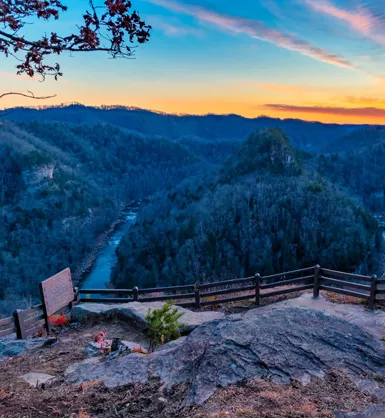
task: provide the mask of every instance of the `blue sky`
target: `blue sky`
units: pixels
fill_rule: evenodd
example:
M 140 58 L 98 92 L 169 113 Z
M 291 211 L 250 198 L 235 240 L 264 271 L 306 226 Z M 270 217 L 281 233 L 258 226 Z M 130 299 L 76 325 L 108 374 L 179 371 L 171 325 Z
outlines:
M 116 104 L 141 107 L 174 113 L 237 113 L 250 117 L 265 114 L 277 117 L 295 117 L 312 120 L 358 123 L 365 121 L 373 123 L 385 123 L 385 0 L 244 0 L 237 2 L 226 0 L 132 0 L 133 6 L 153 29 L 150 42 L 138 49 L 135 60 L 112 60 L 100 53 L 92 54 L 62 55 L 60 61 L 64 76 L 58 83 L 48 79 L 45 83 L 15 77 L 14 61 L 0 58 L 0 90 L 32 90 L 37 94 L 58 94 L 48 104 L 66 103 L 74 101 L 91 105 Z M 74 30 L 88 4 L 87 0 L 68 0 L 62 2 L 70 7 L 57 23 L 37 22 L 27 27 L 27 35 L 34 37 L 53 30 L 63 33 Z M 13 98 L 3 106 L 26 105 L 25 100 Z

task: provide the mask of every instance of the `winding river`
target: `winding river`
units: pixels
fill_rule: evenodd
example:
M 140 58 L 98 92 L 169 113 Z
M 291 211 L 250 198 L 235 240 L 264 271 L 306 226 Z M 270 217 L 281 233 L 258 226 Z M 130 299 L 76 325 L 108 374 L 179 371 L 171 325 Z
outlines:
M 125 221 L 119 226 L 109 238 L 104 247 L 99 252 L 91 270 L 84 278 L 81 282 L 80 289 L 103 289 L 107 288 L 110 281 L 111 272 L 117 261 L 116 253 L 115 251 L 126 231 L 135 221 L 138 212 L 133 209 L 131 209 L 124 214 Z

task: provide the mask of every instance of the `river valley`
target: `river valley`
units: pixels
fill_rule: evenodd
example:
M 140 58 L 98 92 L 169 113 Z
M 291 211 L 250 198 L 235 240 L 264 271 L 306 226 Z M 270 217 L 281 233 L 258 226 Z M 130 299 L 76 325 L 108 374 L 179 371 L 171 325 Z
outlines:
M 81 282 L 80 289 L 103 289 L 108 287 L 110 280 L 111 272 L 116 263 L 117 260 L 115 251 L 126 231 L 135 222 L 137 215 L 137 208 L 130 208 L 124 215 L 125 221 L 120 224 L 119 226 L 108 239 L 104 247 L 99 251 L 96 259 L 90 271 L 89 271 Z

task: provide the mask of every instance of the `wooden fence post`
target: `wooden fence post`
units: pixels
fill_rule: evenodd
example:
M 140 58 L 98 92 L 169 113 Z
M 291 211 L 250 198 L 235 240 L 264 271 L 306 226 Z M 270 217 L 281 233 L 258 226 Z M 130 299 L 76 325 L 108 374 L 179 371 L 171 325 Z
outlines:
M 372 277 L 370 289 L 370 297 L 368 301 L 368 306 L 370 310 L 375 310 L 376 304 L 376 299 L 377 281 L 377 277 L 378 276 L 374 275 Z
M 133 289 L 133 300 L 135 301 L 139 301 L 139 288 L 135 286 Z
M 73 290 L 74 294 L 74 298 L 73 301 L 70 302 L 70 309 L 72 310 L 73 307 L 80 303 L 80 298 L 79 289 L 78 287 L 74 287 Z
M 314 268 L 314 279 L 313 294 L 313 298 L 317 298 L 319 297 L 320 285 L 320 277 L 321 269 L 320 265 L 317 264 Z
M 259 273 L 256 273 L 255 276 L 255 303 L 258 308 L 260 305 L 260 291 L 261 277 Z
M 198 309 L 202 308 L 201 307 L 200 290 L 199 285 L 197 282 L 195 285 L 195 307 Z
M 51 325 L 49 321 L 49 317 L 48 315 L 44 297 L 43 286 L 42 281 L 39 285 L 41 296 L 42 302 L 42 306 L 45 322 L 45 326 L 48 336 L 51 332 Z
M 20 339 L 24 339 L 26 338 L 24 325 L 23 320 L 21 315 L 22 311 L 23 310 L 16 309 L 13 314 L 14 318 L 15 325 L 17 338 Z

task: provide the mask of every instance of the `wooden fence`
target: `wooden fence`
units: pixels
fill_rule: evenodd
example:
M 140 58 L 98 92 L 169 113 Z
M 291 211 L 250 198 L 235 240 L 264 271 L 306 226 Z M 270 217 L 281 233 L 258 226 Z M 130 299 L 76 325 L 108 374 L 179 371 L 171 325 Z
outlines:
M 43 326 L 49 331 L 50 327 L 49 321 L 44 312 L 43 305 L 40 304 L 25 310 L 18 310 L 14 311 L 13 316 L 8 318 L 0 319 L 0 338 L 15 334 L 18 339 L 24 339 L 34 335 L 40 331 Z M 74 290 L 74 299 L 73 304 L 79 302 L 79 291 L 77 287 Z
M 320 290 L 322 290 L 359 298 L 367 301 L 370 309 L 374 309 L 376 301 L 385 300 L 385 280 L 378 280 L 376 276 L 367 276 L 341 272 L 322 268 L 317 266 L 267 276 L 255 275 L 250 277 L 219 282 L 158 288 L 140 289 L 136 287 L 132 289 L 80 289 L 80 302 L 119 303 L 125 303 L 135 301 L 144 302 L 173 300 L 177 306 L 200 308 L 204 306 L 253 299 L 258 307 L 261 299 L 293 293 L 312 289 L 314 297 L 318 297 Z M 92 295 L 101 295 L 101 297 L 92 297 Z M 384 285 L 382 290 L 379 285 Z
M 109 303 L 146 302 L 173 300 L 174 304 L 184 307 L 190 307 L 198 309 L 207 306 L 245 300 L 253 300 L 256 306 L 260 305 L 261 299 L 274 297 L 313 289 L 313 296 L 317 299 L 321 290 L 357 298 L 367 301 L 369 309 L 374 310 L 376 303 L 385 302 L 385 279 L 378 280 L 376 276 L 367 276 L 348 273 L 322 268 L 317 264 L 316 266 L 267 276 L 256 275 L 249 277 L 218 282 L 167 287 L 140 289 L 136 287 L 132 289 L 74 289 L 74 303 L 83 302 Z M 16 333 L 17 337 L 21 339 L 26 338 L 34 334 L 44 325 L 49 329 L 49 325 L 45 319 L 42 305 L 38 305 L 26 310 L 17 310 L 12 317 L 0 319 L 0 338 Z M 91 297 L 97 294 L 101 297 Z

